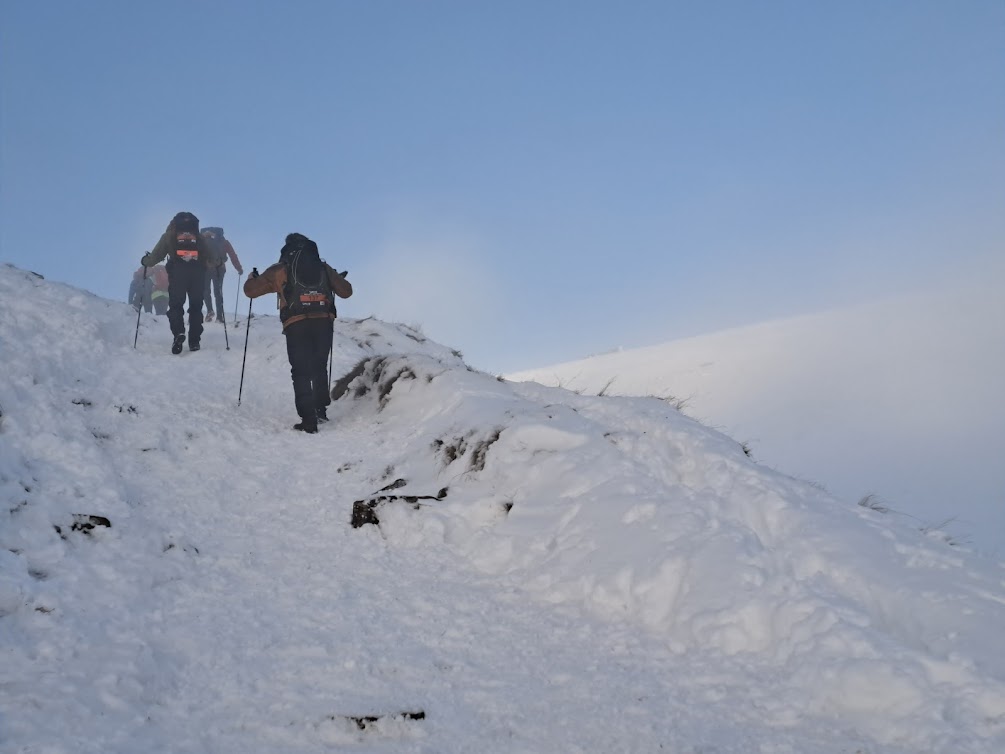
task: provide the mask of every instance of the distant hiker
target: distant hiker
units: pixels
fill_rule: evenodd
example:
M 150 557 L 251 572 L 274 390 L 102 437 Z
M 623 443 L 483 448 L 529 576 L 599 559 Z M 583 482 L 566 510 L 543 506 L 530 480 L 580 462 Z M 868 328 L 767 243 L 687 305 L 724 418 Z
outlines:
M 142 257 L 141 264 L 147 267 L 152 267 L 167 257 L 168 292 L 169 306 L 167 314 L 174 339 L 171 352 L 180 355 L 185 339 L 184 305 L 187 297 L 189 320 L 188 337 L 190 351 L 198 351 L 203 330 L 202 301 L 205 279 L 206 259 L 210 252 L 199 233 L 199 222 L 196 216 L 188 212 L 179 212 L 171 221 L 152 251 Z
M 163 315 L 168 311 L 169 299 L 169 277 L 166 268 L 159 264 L 147 271 L 147 276 L 153 280 L 153 288 L 151 296 L 154 312 L 158 315 Z
M 154 287 L 154 282 L 145 267 L 141 266 L 133 273 L 129 289 L 128 298 L 129 303 L 138 313 L 142 307 L 148 313 L 152 313 L 152 295 Z
M 225 238 L 223 228 L 219 227 L 207 227 L 202 229 L 201 235 L 206 242 L 210 250 L 210 257 L 207 261 L 207 272 L 204 290 L 204 301 L 206 308 L 206 322 L 214 320 L 213 296 L 211 292 L 211 283 L 214 288 L 216 307 L 216 321 L 225 325 L 225 319 L 223 297 L 223 280 L 226 270 L 226 264 L 228 256 L 239 274 L 243 274 L 243 269 L 232 245 L 229 240 Z
M 327 363 L 333 338 L 333 321 L 336 316 L 334 297 L 349 298 L 352 294 L 352 287 L 345 277 L 320 259 L 317 244 L 299 233 L 288 234 L 278 263 L 269 267 L 260 276 L 254 271 L 244 285 L 244 293 L 252 299 L 272 292 L 279 295 L 280 317 L 286 339 L 297 412 L 302 420 L 293 429 L 310 433 L 317 433 L 317 424 L 328 420 L 326 410 L 331 401 L 328 391 Z

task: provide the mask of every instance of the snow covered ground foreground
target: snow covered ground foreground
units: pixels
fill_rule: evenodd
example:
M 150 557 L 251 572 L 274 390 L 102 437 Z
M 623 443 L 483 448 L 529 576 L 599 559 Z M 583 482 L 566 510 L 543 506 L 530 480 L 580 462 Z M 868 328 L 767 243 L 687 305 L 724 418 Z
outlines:
M 457 355 L 408 328 L 372 319 L 337 321 L 333 374 L 357 372 L 316 437 L 297 434 L 285 344 L 275 316 L 252 320 L 241 406 L 236 405 L 245 332 L 208 324 L 201 352 L 172 356 L 166 318 L 144 315 L 134 351 L 135 313 L 128 307 L 5 265 L 0 268 L 0 495 L 0 750 L 7 752 L 656 752 L 741 754 L 961 752 L 995 754 L 1005 750 L 1005 568 L 751 462 L 736 442 L 691 420 L 658 399 L 591 397 L 471 371 Z M 353 528 L 353 508 L 379 521 Z

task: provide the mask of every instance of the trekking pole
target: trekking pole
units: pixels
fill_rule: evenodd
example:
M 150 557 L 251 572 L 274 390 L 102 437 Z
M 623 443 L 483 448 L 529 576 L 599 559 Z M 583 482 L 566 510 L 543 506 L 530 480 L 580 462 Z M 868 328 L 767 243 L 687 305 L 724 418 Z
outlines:
M 224 317 L 223 302 L 222 279 L 220 280 L 219 297 L 219 316 L 222 321 Z M 225 321 L 223 321 L 223 327 L 225 336 L 226 350 L 230 350 L 229 344 L 228 327 Z
M 234 322 L 234 326 L 237 327 L 238 325 L 237 318 L 238 314 L 238 310 L 239 296 L 241 288 L 240 284 L 243 273 L 239 273 L 238 285 L 235 297 L 235 305 Z
M 136 331 L 134 337 L 134 350 L 137 344 L 138 338 L 138 333 L 140 321 L 141 314 L 143 306 L 143 301 L 141 296 L 140 305 L 137 310 L 137 318 Z M 147 268 L 144 264 L 143 277 L 143 289 L 145 289 L 145 284 Z
M 331 337 L 330 354 L 328 369 L 328 391 L 330 396 L 331 390 L 331 377 L 333 361 L 334 330 L 334 319 L 331 323 L 332 327 Z
M 242 360 L 242 368 L 238 400 L 238 408 L 241 404 L 241 397 L 243 390 L 243 383 L 248 342 L 248 340 L 250 333 L 250 323 L 253 300 L 249 296 L 249 304 L 248 317 L 246 323 L 246 337 L 244 349 L 244 356 Z M 253 273 L 257 278 L 257 268 L 253 268 Z
M 334 319 L 332 322 L 332 327 L 330 351 L 330 355 L 328 371 L 328 389 L 330 395 L 331 389 L 331 376 L 333 361 L 334 333 Z M 347 275 L 348 271 L 347 270 L 337 274 L 339 274 L 344 279 Z

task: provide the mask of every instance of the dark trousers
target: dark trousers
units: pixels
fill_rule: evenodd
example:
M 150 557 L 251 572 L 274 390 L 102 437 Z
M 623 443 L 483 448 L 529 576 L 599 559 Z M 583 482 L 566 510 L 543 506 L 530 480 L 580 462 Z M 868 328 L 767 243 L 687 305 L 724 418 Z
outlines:
M 212 313 L 214 310 L 213 305 L 214 297 L 213 293 L 215 293 L 215 297 L 217 320 L 224 321 L 223 280 L 226 270 L 225 264 L 214 268 L 207 268 L 204 286 L 204 301 L 207 313 Z M 214 290 L 211 294 L 211 284 Z
M 328 390 L 327 362 L 331 347 L 333 332 L 333 324 L 331 318 L 314 318 L 299 321 L 287 326 L 285 332 L 297 413 L 304 420 L 311 424 L 316 422 L 316 410 L 327 407 L 331 402 Z
M 197 262 L 187 262 L 171 261 L 167 266 L 169 281 L 168 293 L 169 297 L 168 319 L 172 333 L 176 336 L 185 334 L 184 309 L 186 298 L 188 299 L 189 329 L 189 344 L 199 343 L 203 330 L 203 293 L 205 278 L 205 267 Z

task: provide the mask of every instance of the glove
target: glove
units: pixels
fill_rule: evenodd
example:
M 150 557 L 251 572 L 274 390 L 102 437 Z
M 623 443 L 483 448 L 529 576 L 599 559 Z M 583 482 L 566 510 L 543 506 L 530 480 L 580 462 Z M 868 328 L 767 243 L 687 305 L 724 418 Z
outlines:
M 259 277 L 259 273 L 257 269 L 258 268 L 253 268 L 253 269 L 249 277 L 253 279 Z
M 235 269 L 236 268 L 239 275 L 243 275 L 243 268 L 237 265 L 235 265 Z

